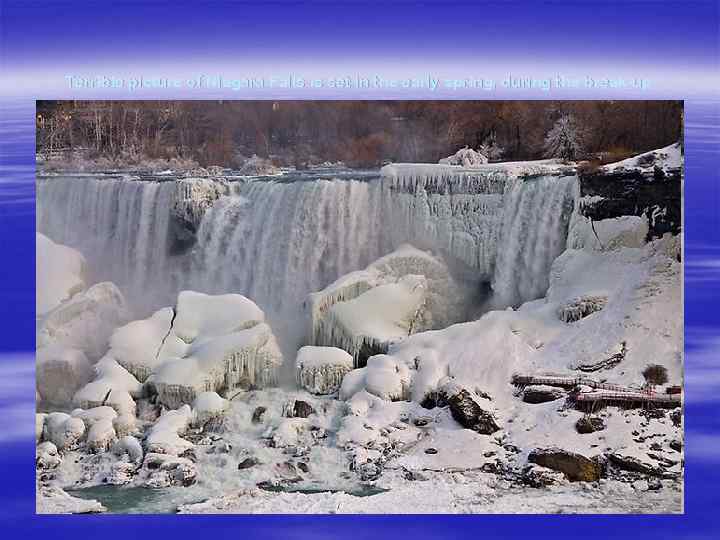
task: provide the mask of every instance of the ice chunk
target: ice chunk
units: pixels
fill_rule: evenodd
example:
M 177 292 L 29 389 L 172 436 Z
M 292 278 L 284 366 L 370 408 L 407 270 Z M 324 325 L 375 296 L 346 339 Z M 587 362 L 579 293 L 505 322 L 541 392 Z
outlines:
M 93 375 L 93 370 L 86 356 L 81 350 L 65 347 L 61 345 L 53 344 L 38 350 L 36 354 L 36 387 L 42 399 L 48 403 L 61 405 L 70 403 L 77 390 L 89 382 Z
M 229 401 L 224 399 L 214 392 L 201 392 L 195 399 L 193 403 L 193 424 L 200 426 L 205 425 L 208 421 L 221 416 L 225 413 L 229 406 Z
M 176 336 L 186 343 L 190 343 L 200 336 L 204 338 L 212 336 L 220 336 L 251 327 L 265 320 L 264 312 L 253 302 L 244 296 L 236 294 L 209 295 L 192 291 L 183 291 L 178 294 L 177 309 L 177 317 L 173 324 L 173 331 Z
M 191 345 L 186 356 L 182 358 L 170 359 L 160 366 L 152 378 L 152 382 L 158 393 L 159 401 L 169 407 L 177 407 L 184 403 L 192 403 L 199 393 L 207 391 L 222 393 L 238 387 L 264 387 L 275 383 L 277 369 L 282 363 L 282 355 L 269 326 L 263 323 L 247 329 L 205 340 L 199 340 Z
M 81 253 L 71 248 L 54 242 L 42 234 L 36 232 L 36 315 L 42 315 L 52 310 L 81 290 L 85 287 L 85 260 Z
M 84 423 L 86 428 L 88 429 L 97 422 L 103 420 L 113 421 L 118 415 L 116 411 L 112 407 L 106 406 L 102 406 L 86 410 L 78 409 L 72 411 L 71 416 L 81 419 Z
M 123 454 L 127 454 L 131 462 L 136 463 L 142 462 L 144 454 L 140 442 L 135 437 L 129 436 L 122 436 L 112 447 L 112 451 L 115 455 L 122 456 Z
M 648 219 L 644 216 L 624 216 L 594 221 L 576 212 L 573 216 L 568 234 L 568 247 L 575 249 L 583 249 L 599 251 L 607 251 L 616 250 L 623 247 L 642 247 L 646 242 L 649 229 Z
M 36 422 L 35 426 L 36 444 L 42 439 L 45 421 L 47 415 L 44 413 L 36 413 Z
M 365 385 L 367 392 L 387 401 L 405 400 L 409 397 L 410 375 L 408 367 L 403 363 L 387 355 L 377 355 L 368 359 Z
M 296 379 L 299 385 L 314 394 L 330 394 L 339 390 L 345 375 L 353 369 L 353 357 L 344 350 L 334 347 L 304 346 L 298 352 L 295 363 L 296 369 Z

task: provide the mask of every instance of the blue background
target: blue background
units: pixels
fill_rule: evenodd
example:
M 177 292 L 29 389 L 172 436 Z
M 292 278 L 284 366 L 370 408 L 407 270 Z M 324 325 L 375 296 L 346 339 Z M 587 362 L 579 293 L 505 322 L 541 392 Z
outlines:
M 6 538 L 34 535 L 74 538 L 167 535 L 188 538 L 198 535 L 279 538 L 369 538 L 386 537 L 443 538 L 612 537 L 698 539 L 720 537 L 715 511 L 720 505 L 720 432 L 717 411 L 720 392 L 720 262 L 719 213 L 720 101 L 718 97 L 718 5 L 715 1 L 554 2 L 266 2 L 220 1 L 82 2 L 5 0 L 2 5 L 1 43 L 3 76 L 0 123 L 0 448 L 2 455 L 0 525 Z M 620 73 L 649 77 L 654 83 L 643 95 L 621 90 L 595 94 L 578 91 L 552 94 L 499 92 L 432 95 L 422 91 L 388 92 L 306 92 L 256 94 L 237 92 L 146 92 L 142 98 L 212 97 L 380 98 L 384 97 L 507 99 L 598 98 L 686 99 L 685 258 L 686 390 L 686 516 L 369 516 L 187 516 L 34 516 L 33 366 L 34 330 L 34 99 L 39 98 L 137 98 L 123 91 L 68 91 L 63 76 L 69 73 L 180 73 L 184 75 L 212 70 L 236 73 L 275 69 L 311 70 L 320 75 L 336 75 L 354 69 L 393 74 L 416 68 L 460 76 L 515 71 L 610 74 Z

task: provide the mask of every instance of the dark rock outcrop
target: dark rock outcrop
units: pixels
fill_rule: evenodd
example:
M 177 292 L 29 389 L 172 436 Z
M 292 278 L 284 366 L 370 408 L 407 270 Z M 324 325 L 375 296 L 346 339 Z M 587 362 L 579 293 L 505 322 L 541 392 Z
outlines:
M 615 467 L 622 470 L 639 473 L 652 476 L 665 477 L 673 477 L 674 475 L 666 472 L 661 466 L 655 466 L 649 463 L 644 462 L 631 456 L 628 456 L 617 453 L 609 453 L 607 456 L 608 461 Z
M 599 417 L 584 416 L 578 420 L 575 425 L 577 432 L 581 434 L 588 434 L 603 430 L 606 427 L 604 421 Z
M 581 205 L 580 211 L 582 215 L 595 221 L 629 215 L 646 216 L 649 226 L 647 240 L 662 237 L 664 233 L 678 234 L 681 229 L 681 192 L 682 172 L 678 169 L 666 169 L 655 168 L 652 174 L 637 169 L 608 171 L 600 170 L 579 174 L 581 197 L 594 196 L 603 198 Z
M 564 475 L 562 472 L 534 464 L 530 464 L 523 469 L 522 476 L 522 482 L 528 486 L 538 488 L 545 487 L 559 483 L 564 480 Z
M 603 472 L 603 467 L 597 460 L 591 459 L 579 454 L 571 452 L 558 448 L 550 448 L 546 449 L 537 449 L 532 451 L 527 458 L 529 462 L 563 473 L 568 480 L 573 481 L 581 481 L 592 482 L 600 479 Z
M 500 429 L 493 415 L 489 412 L 483 409 L 476 396 L 466 389 L 456 388 L 452 390 L 446 390 L 446 400 L 450 408 L 451 413 L 454 419 L 466 429 L 470 429 L 479 433 L 489 435 L 496 432 Z
M 295 418 L 306 418 L 315 412 L 313 408 L 310 404 L 305 401 L 299 400 L 295 400 L 292 409 L 287 410 L 287 416 Z
M 252 417 L 252 422 L 253 424 L 257 424 L 262 422 L 266 411 L 266 407 L 260 406 L 258 406 L 254 411 Z

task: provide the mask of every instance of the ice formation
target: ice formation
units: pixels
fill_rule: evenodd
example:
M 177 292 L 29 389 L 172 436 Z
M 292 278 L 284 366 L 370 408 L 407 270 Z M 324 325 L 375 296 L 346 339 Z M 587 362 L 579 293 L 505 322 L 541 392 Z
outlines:
M 296 379 L 299 386 L 314 394 L 330 394 L 339 390 L 345 375 L 353 369 L 353 357 L 345 351 L 336 347 L 304 346 L 298 351 L 295 363 Z
M 145 439 L 145 447 L 148 453 L 153 453 L 178 455 L 192 447 L 194 445 L 181 437 L 187 430 L 192 420 L 192 411 L 189 405 L 185 405 L 175 410 L 166 411 L 162 415 L 149 431 Z
M 80 291 L 85 288 L 85 259 L 78 251 L 63 245 L 57 244 L 44 235 L 37 232 L 36 237 L 36 313 L 40 316 L 50 311 Z
M 196 397 L 192 405 L 193 413 L 193 424 L 199 426 L 203 426 L 209 421 L 220 417 L 225 413 L 229 406 L 229 402 L 214 392 L 203 392 Z
M 168 360 L 157 369 L 151 379 L 161 402 L 171 408 L 179 406 L 184 403 L 192 403 L 199 392 L 211 391 L 225 393 L 237 388 L 265 387 L 276 383 L 277 369 L 282 363 L 282 355 L 269 326 L 263 322 L 247 329 L 205 340 L 194 342 L 188 349 L 185 357 Z
M 93 370 L 85 354 L 80 350 L 64 347 L 60 345 L 51 345 L 40 349 L 36 352 L 36 387 L 43 401 L 53 404 L 62 405 L 69 404 L 77 390 L 89 382 L 93 375 Z
M 85 291 L 76 294 L 69 300 L 60 304 L 41 318 L 37 332 L 37 348 L 59 345 L 83 351 L 92 362 L 97 361 L 106 351 L 109 338 L 116 327 L 127 320 L 128 314 L 124 298 L 116 286 L 109 282 L 102 282 L 92 286 Z

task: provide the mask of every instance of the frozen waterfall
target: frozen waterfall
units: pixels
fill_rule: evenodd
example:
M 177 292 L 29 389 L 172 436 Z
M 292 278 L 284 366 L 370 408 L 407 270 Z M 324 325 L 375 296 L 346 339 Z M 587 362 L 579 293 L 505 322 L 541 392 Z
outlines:
M 264 310 L 285 347 L 297 345 L 302 336 L 301 303 L 308 293 L 322 289 L 339 277 L 362 268 L 406 242 L 444 255 L 452 267 L 460 268 L 476 282 L 492 283 L 498 302 L 509 306 L 544 295 L 551 263 L 565 248 L 567 226 L 577 189 L 575 176 L 561 176 L 557 170 L 524 178 L 508 165 L 490 165 L 471 170 L 439 165 L 391 165 L 375 175 L 348 173 L 322 176 L 309 173 L 254 180 L 232 178 L 150 181 L 124 175 L 67 175 L 40 177 L 37 184 L 37 229 L 57 242 L 78 248 L 88 259 L 92 281 L 110 280 L 118 285 L 139 315 L 147 316 L 159 307 L 172 305 L 179 290 L 190 289 L 211 294 L 235 292 L 253 299 Z M 190 238 L 177 239 L 177 222 L 188 228 Z

